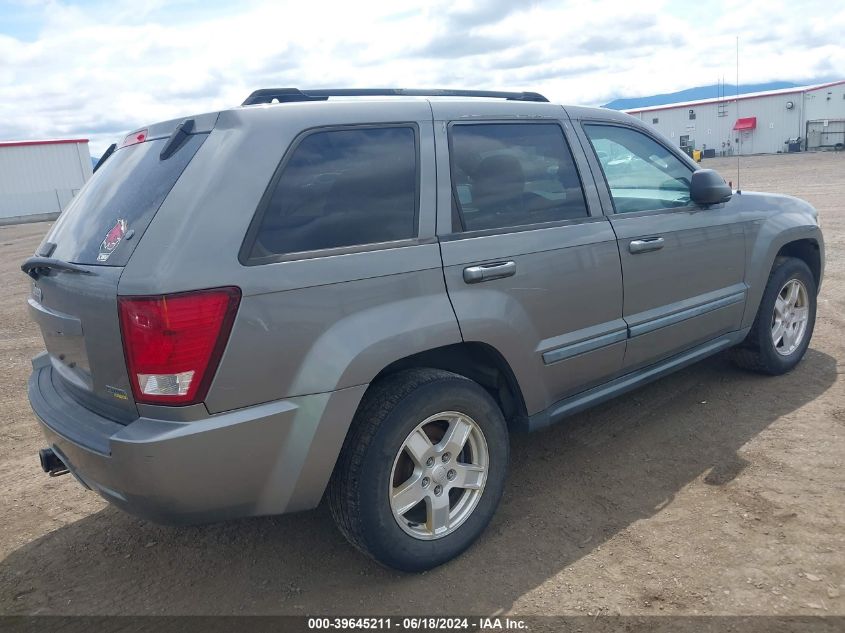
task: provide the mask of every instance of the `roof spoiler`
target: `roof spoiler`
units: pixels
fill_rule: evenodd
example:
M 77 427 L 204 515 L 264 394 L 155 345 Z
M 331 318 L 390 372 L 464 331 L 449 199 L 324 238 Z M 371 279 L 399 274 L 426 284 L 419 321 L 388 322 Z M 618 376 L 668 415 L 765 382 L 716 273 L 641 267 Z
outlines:
M 385 96 L 446 97 L 463 97 L 496 98 L 515 101 L 548 102 L 547 97 L 535 92 L 512 92 L 469 90 L 427 89 L 372 88 L 364 89 L 336 89 L 300 90 L 296 88 L 274 88 L 257 90 L 250 94 L 242 104 L 243 106 L 256 104 L 316 101 L 326 101 L 330 97 Z
M 103 154 L 96 163 L 93 168 L 92 173 L 97 171 L 101 166 L 114 152 L 117 148 L 117 143 L 112 143 Z

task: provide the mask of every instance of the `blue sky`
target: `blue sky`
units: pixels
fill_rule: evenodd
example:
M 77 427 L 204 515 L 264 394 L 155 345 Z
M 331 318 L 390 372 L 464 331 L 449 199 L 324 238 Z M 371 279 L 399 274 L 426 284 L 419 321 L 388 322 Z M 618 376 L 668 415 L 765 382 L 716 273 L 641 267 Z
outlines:
M 24 42 L 34 42 L 47 23 L 51 10 L 56 6 L 73 7 L 100 24 L 121 23 L 134 19 L 146 22 L 151 21 L 184 24 L 194 20 L 235 14 L 249 6 L 248 2 L 237 3 L 227 2 L 223 0 L 181 0 L 165 3 L 158 0 L 147 2 L 138 2 L 136 6 L 126 3 L 122 5 L 108 0 L 89 0 L 70 2 L 55 2 L 36 0 L 0 0 L 0 34 L 8 35 Z M 114 8 L 116 4 L 123 7 L 116 13 Z
M 0 140 L 78 136 L 90 137 L 94 155 L 131 129 L 155 121 L 238 105 L 253 88 L 277 86 L 316 87 L 337 86 L 450 87 L 540 91 L 558 102 L 597 104 L 616 98 L 662 93 L 735 78 L 735 36 L 741 37 L 741 81 L 746 84 L 775 80 L 845 79 L 845 4 L 802 1 L 800 10 L 786 0 L 715 1 L 706 3 L 653 0 L 647 6 L 627 0 L 403 0 L 381 1 L 253 0 L 236 3 L 219 0 L 133 1 L 0 0 Z
M 32 41 L 36 39 L 43 21 L 41 8 L 19 2 L 11 2 L 7 0 L 0 0 L 0 34 L 11 36 L 21 41 Z

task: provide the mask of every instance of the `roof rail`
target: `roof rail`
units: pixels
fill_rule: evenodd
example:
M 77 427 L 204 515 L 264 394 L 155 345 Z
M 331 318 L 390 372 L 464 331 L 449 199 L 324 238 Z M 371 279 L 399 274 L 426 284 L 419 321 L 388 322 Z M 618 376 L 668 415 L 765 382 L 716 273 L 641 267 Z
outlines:
M 248 96 L 242 105 L 248 105 L 277 102 L 281 103 L 290 102 L 317 101 L 324 101 L 331 97 L 368 96 L 469 97 L 475 97 L 498 98 L 516 101 L 549 102 L 546 97 L 536 92 L 511 92 L 467 90 L 433 89 L 384 89 L 380 88 L 358 89 L 323 89 L 303 91 L 295 88 L 258 89 Z

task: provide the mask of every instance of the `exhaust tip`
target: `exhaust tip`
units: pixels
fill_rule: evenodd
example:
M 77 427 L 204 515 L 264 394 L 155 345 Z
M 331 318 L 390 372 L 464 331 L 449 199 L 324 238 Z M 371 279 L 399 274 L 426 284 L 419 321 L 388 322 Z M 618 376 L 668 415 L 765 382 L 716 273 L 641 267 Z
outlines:
M 42 470 L 52 476 L 57 476 L 65 474 L 69 472 L 67 467 L 51 448 L 39 449 L 39 458 Z

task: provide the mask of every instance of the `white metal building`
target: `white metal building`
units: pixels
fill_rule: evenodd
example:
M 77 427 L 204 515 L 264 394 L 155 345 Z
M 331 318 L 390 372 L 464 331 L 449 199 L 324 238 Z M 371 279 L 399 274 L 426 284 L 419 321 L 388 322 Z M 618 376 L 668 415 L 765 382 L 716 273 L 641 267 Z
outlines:
M 87 139 L 63 139 L 59 140 L 17 141 L 0 141 L 0 224 L 53 219 L 65 208 L 72 198 L 92 174 L 92 166 Z
M 833 148 L 839 144 L 845 149 L 845 80 L 830 83 L 753 93 L 626 110 L 629 113 L 652 125 L 679 146 L 703 150 L 704 156 L 766 153 Z

